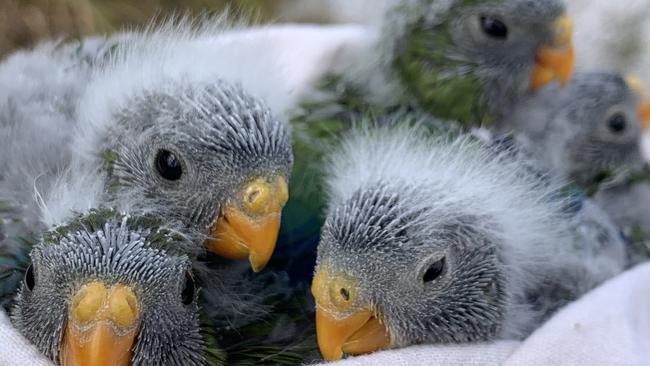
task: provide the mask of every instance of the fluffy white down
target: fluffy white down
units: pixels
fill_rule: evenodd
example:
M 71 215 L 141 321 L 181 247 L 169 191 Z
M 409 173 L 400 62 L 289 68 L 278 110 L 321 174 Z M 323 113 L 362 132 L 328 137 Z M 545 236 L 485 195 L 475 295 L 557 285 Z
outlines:
M 140 32 L 120 34 L 120 41 L 113 54 L 96 72 L 79 106 L 79 116 L 83 123 L 81 133 L 76 139 L 83 151 L 85 144 L 91 152 L 98 131 L 103 132 L 111 119 L 111 115 L 133 97 L 147 91 L 168 89 L 171 80 L 187 83 L 198 82 L 218 78 L 234 84 L 240 84 L 248 93 L 264 101 L 275 113 L 282 114 L 295 107 L 302 89 L 317 79 L 319 72 L 310 68 L 317 59 L 326 64 L 329 58 L 335 58 L 338 51 L 335 46 L 331 53 L 318 51 L 319 46 L 326 50 L 343 38 L 347 39 L 361 33 L 359 27 L 327 28 L 316 26 L 294 26 L 290 25 L 248 28 L 229 22 L 226 16 L 196 21 L 186 19 L 172 20 Z M 286 47 L 293 37 L 296 47 Z M 318 46 L 306 47 L 308 40 Z
M 76 102 L 89 77 L 89 62 L 102 44 L 93 39 L 83 44 L 75 43 L 63 45 L 59 41 L 48 42 L 28 51 L 20 51 L 8 57 L 0 66 L 0 150 L 2 154 L 0 181 L 0 200 L 15 208 L 20 207 L 20 220 L 35 225 L 40 219 L 39 207 L 51 192 L 55 181 L 66 174 L 71 158 L 70 142 L 76 121 L 74 117 Z
M 244 28 L 244 24 L 230 22 L 227 15 L 197 19 L 179 18 L 164 21 L 141 31 L 121 33 L 108 39 L 108 43 L 114 43 L 107 57 L 94 68 L 92 77 L 79 101 L 77 108 L 78 127 L 72 142 L 76 162 L 70 175 L 62 178 L 47 203 L 46 220 L 49 224 L 59 223 L 67 219 L 71 212 L 84 210 L 99 203 L 105 176 L 97 170 L 101 165 L 98 148 L 114 120 L 112 115 L 122 108 L 133 98 L 150 91 L 172 92 L 171 88 L 181 82 L 186 85 L 196 82 L 219 79 L 242 86 L 248 93 L 266 102 L 273 112 L 280 116 L 296 108 L 302 94 L 320 78 L 330 63 L 335 63 L 348 46 L 364 34 L 360 26 L 334 27 L 285 25 Z M 121 209 L 129 208 L 127 201 Z
M 584 270 L 578 269 L 579 276 L 590 276 L 590 260 L 579 257 L 572 241 L 569 221 L 561 209 L 563 202 L 553 195 L 558 186 L 543 184 L 525 168 L 523 163 L 505 156 L 496 157 L 495 153 L 469 137 L 428 139 L 416 128 L 362 128 L 355 131 L 344 139 L 340 148 L 329 157 L 327 180 L 330 207 L 349 199 L 355 191 L 381 182 L 392 187 L 397 192 L 402 192 L 402 206 L 420 212 L 419 208 L 427 208 L 419 219 L 433 229 L 437 223 L 446 221 L 445 207 L 462 207 L 465 212 L 478 218 L 476 224 L 499 240 L 499 254 L 507 274 L 507 292 L 511 297 L 502 336 L 507 337 L 519 336 L 526 332 L 533 318 L 542 315 L 534 312 L 525 302 L 525 290 L 540 286 L 541 278 L 549 273 L 558 273 L 566 270 L 573 272 L 576 267 L 585 266 Z M 579 278 L 589 284 L 589 279 Z M 455 209 L 450 216 L 457 214 Z
M 327 170 L 328 180 L 328 192 L 332 205 L 347 199 L 359 188 L 381 181 L 396 187 L 421 186 L 412 197 L 412 204 L 421 202 L 427 205 L 441 204 L 430 201 L 431 193 L 438 191 L 450 192 L 444 197 L 458 203 L 467 210 L 496 217 L 504 237 L 521 242 L 545 242 L 550 235 L 562 233 L 565 225 L 559 223 L 562 201 L 550 198 L 558 187 L 549 184 L 541 185 L 538 178 L 530 174 L 521 161 L 504 157 L 500 159 L 489 149 L 469 136 L 431 138 L 423 137 L 424 133 L 418 128 L 383 127 L 379 128 L 357 128 L 342 140 L 340 149 L 329 157 Z M 435 221 L 441 219 L 433 217 L 429 219 Z

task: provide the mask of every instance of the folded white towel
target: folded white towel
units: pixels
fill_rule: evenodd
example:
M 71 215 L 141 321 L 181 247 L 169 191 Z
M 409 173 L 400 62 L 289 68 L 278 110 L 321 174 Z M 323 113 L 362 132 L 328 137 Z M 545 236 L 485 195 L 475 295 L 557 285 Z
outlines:
M 416 346 L 403 349 L 386 351 L 327 364 L 340 366 L 383 365 L 405 366 L 434 365 L 501 365 L 508 366 L 529 365 L 538 366 L 555 365 L 626 366 L 647 365 L 650 361 L 650 264 L 644 264 L 626 272 L 601 286 L 563 309 L 523 342 L 501 341 L 490 344 L 479 344 L 436 346 Z M 48 365 L 33 347 L 12 328 L 5 313 L 0 312 L 0 365 Z

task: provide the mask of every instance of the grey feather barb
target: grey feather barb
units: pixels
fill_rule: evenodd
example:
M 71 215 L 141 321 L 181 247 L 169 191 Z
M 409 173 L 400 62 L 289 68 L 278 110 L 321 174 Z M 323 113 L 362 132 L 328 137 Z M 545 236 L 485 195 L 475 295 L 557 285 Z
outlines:
M 150 227 L 150 219 L 129 217 L 110 210 L 97 210 L 78 217 L 68 225 L 46 233 L 30 254 L 32 262 L 17 296 L 12 318 L 14 324 L 38 349 L 55 362 L 69 358 L 81 362 L 94 359 L 82 350 L 75 353 L 70 350 L 76 337 L 97 337 L 95 331 L 107 322 L 118 339 L 134 333 L 131 361 L 133 365 L 150 365 L 169 364 L 204 365 L 203 342 L 199 333 L 198 294 L 187 273 L 192 267 L 188 257 L 173 251 L 175 238 L 166 231 Z M 130 353 L 131 345 L 125 350 L 116 345 L 111 352 L 117 359 L 125 356 L 120 352 Z M 106 308 L 98 304 L 94 308 L 95 294 L 109 303 Z M 122 301 L 128 308 L 116 306 Z M 97 342 L 106 342 L 105 338 L 97 338 Z

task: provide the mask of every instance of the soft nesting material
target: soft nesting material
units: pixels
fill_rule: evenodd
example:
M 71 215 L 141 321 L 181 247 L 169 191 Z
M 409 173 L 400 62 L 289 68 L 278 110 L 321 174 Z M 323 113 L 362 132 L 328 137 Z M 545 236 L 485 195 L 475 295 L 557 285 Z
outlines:
M 492 344 L 440 346 L 416 346 L 404 349 L 387 351 L 328 364 L 339 366 L 366 366 L 375 365 L 414 366 L 425 365 L 429 366 L 494 365 L 512 366 L 523 365 L 539 366 L 552 365 L 630 366 L 646 364 L 650 357 L 650 285 L 650 264 L 645 264 L 634 268 L 605 283 L 563 309 L 537 330 L 523 342 L 501 341 Z
M 506 366 L 529 365 L 535 366 L 554 365 L 630 366 L 641 365 L 650 358 L 650 280 L 650 264 L 643 264 L 628 271 L 609 281 L 563 309 L 523 342 L 501 341 L 489 344 L 442 346 L 416 346 L 399 350 L 386 351 L 327 364 L 345 366 L 393 365 L 397 366 L 440 365 L 502 365 Z M 6 314 L 0 311 L 0 365 L 52 365 L 39 355 L 35 348 L 13 329 Z

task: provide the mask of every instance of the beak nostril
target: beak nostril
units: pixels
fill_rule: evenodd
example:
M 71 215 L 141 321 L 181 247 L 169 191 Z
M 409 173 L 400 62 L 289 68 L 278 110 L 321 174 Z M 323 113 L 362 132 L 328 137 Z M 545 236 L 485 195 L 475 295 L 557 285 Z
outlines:
M 253 204 L 260 195 L 261 194 L 260 190 L 254 190 L 247 195 L 247 199 L 248 203 Z
M 271 209 L 274 193 L 271 186 L 262 178 L 258 178 L 246 186 L 242 194 L 240 201 L 244 209 L 250 214 L 254 216 L 259 215 L 264 215 Z
M 125 286 L 117 285 L 113 287 L 109 296 L 109 307 L 112 320 L 119 324 L 121 326 L 130 326 L 137 320 L 138 314 L 137 298 L 131 289 Z
M 340 289 L 340 294 L 344 301 L 349 301 L 350 297 L 350 295 L 349 290 L 343 287 L 343 288 Z
M 93 282 L 94 283 L 87 284 L 82 287 L 73 298 L 73 303 L 72 307 L 74 320 L 83 323 L 91 320 L 95 317 L 103 302 L 105 294 L 105 288 L 101 283 Z
M 133 296 L 128 296 L 126 299 L 128 305 L 132 312 L 135 313 L 137 310 L 137 305 L 136 298 Z

